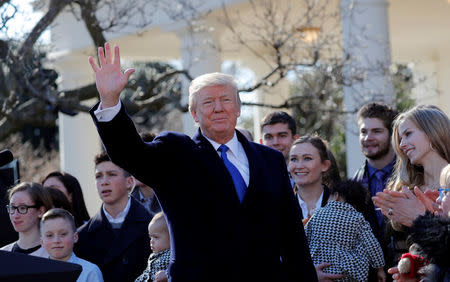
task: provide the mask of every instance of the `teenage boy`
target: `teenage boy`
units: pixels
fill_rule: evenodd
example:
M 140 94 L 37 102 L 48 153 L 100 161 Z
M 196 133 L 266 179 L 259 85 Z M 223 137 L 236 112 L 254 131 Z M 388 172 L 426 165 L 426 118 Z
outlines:
M 73 250 L 74 245 L 78 239 L 75 222 L 73 217 L 67 210 L 57 208 L 47 211 L 42 217 L 40 226 L 41 238 L 41 244 L 47 251 L 51 259 L 82 265 L 82 270 L 76 282 L 103 282 L 102 274 L 98 266 L 90 262 L 76 256 Z
M 100 211 L 85 224 L 79 228 L 79 240 L 74 249 L 78 255 L 98 265 L 102 271 L 105 281 L 133 281 L 144 271 L 150 252 L 147 226 L 151 219 L 150 215 L 144 207 L 128 194 L 134 183 L 134 179 L 129 173 L 113 163 L 104 151 L 95 157 L 95 176 L 98 193 L 103 203 Z
M 290 115 L 285 112 L 281 111 L 277 111 L 270 113 L 263 118 L 261 122 L 261 128 L 262 138 L 260 139 L 260 143 L 280 151 L 283 155 L 287 165 L 289 162 L 289 155 L 290 149 L 294 141 L 299 137 L 296 133 L 296 124 L 294 119 Z

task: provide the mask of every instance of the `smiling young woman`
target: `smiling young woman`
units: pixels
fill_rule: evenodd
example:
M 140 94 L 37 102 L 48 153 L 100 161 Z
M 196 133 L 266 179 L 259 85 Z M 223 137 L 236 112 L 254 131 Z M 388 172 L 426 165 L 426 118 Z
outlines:
M 398 116 L 393 125 L 393 143 L 398 159 L 393 176 L 388 184 L 389 190 L 401 191 L 403 186 L 413 190 L 415 186 L 419 187 L 423 191 L 429 189 L 436 190 L 439 186 L 439 179 L 441 171 L 450 161 L 450 127 L 450 121 L 447 115 L 438 108 L 434 106 L 417 106 Z
M 290 151 L 288 169 L 295 184 L 294 190 L 301 207 L 303 219 L 310 217 L 315 210 L 325 205 L 329 196 L 329 187 L 340 181 L 338 169 L 334 156 L 328 148 L 326 142 L 318 136 L 310 136 L 306 135 L 299 138 L 294 142 Z

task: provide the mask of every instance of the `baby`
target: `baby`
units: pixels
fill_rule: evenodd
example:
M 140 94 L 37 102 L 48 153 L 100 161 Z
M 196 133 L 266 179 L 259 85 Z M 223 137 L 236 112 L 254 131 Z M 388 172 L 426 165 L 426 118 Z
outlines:
M 145 270 L 134 282 L 151 281 L 167 281 L 167 272 L 170 260 L 170 237 L 167 224 L 165 220 L 163 212 L 158 212 L 153 218 L 149 224 L 148 229 L 149 234 L 150 238 L 150 246 L 153 252 L 150 256 L 148 260 L 148 264 Z
M 331 195 L 327 205 L 316 211 L 305 226 L 305 231 L 314 265 L 327 262 L 332 264 L 323 271 L 327 273 L 346 275 L 343 279 L 338 281 L 368 281 L 369 266 L 377 269 L 378 281 L 384 281 L 386 277 L 383 269 L 384 263 L 383 253 L 380 245 L 375 237 L 369 224 L 364 217 L 362 213 L 367 209 L 368 196 L 367 192 L 360 183 L 352 181 L 345 181 L 331 187 Z
M 103 282 L 103 277 L 101 272 L 97 265 L 77 257 L 73 252 L 73 247 L 78 239 L 74 218 L 69 212 L 63 209 L 55 208 L 48 211 L 43 215 L 40 223 L 41 243 L 48 253 L 51 259 L 63 261 L 81 265 L 82 266 L 82 270 L 76 282 Z

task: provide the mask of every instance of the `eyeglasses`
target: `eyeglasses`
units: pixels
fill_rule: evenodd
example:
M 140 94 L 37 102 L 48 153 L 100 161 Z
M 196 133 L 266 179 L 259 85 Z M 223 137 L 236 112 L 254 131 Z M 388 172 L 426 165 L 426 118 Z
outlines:
M 439 196 L 442 201 L 443 197 L 448 195 L 450 191 L 450 188 L 439 188 Z
M 10 205 L 6 205 L 7 210 L 9 214 L 14 214 L 15 210 L 17 210 L 19 214 L 26 214 L 30 208 L 38 208 L 38 206 L 34 205 L 30 206 L 26 205 L 14 206 Z

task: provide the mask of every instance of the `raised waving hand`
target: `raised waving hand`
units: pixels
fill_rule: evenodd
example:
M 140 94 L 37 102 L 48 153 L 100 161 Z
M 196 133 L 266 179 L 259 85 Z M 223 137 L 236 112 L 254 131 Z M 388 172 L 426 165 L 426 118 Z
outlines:
M 117 46 L 114 47 L 114 58 L 113 58 L 110 44 L 107 42 L 104 47 L 98 47 L 98 55 L 100 66 L 97 65 L 92 56 L 89 56 L 88 60 L 94 72 L 95 72 L 97 89 L 100 95 L 102 108 L 114 107 L 119 101 L 120 94 L 125 87 L 131 74 L 135 71 L 133 68 L 127 69 L 124 73 L 121 69 L 119 47 Z

